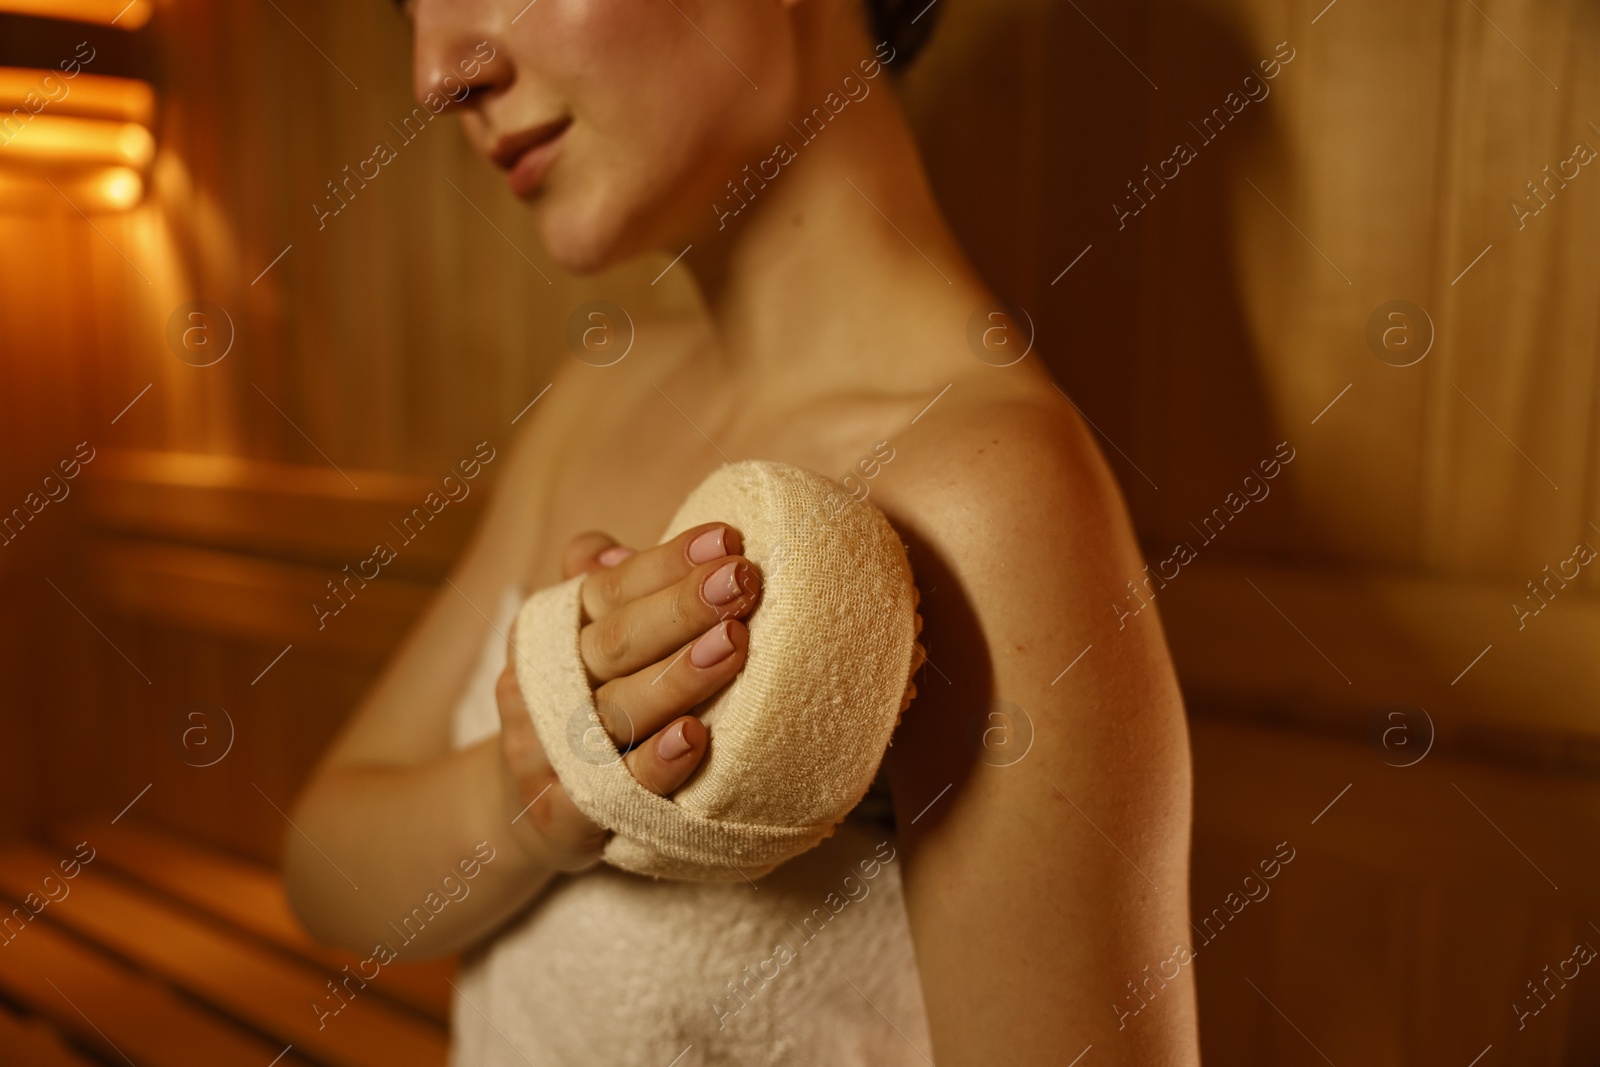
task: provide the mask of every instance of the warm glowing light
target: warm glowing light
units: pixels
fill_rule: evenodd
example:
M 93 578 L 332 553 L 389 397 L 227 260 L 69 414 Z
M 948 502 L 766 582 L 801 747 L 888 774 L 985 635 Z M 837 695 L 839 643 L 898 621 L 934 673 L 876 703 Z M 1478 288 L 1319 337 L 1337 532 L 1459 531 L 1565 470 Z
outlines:
M 153 86 L 140 80 L 47 69 L 0 67 L 0 210 L 40 210 L 121 211 L 140 204 L 157 148 L 152 130 L 157 102 Z M 0 12 L 11 10 L 66 16 L 66 8 L 83 13 L 96 6 L 91 3 L 35 3 L 31 0 L 0 0 Z M 142 0 L 119 0 L 115 10 L 103 10 L 98 21 L 112 22 L 121 11 L 141 22 L 149 17 Z
M 144 169 L 152 161 L 155 146 L 154 139 L 148 129 L 136 123 L 43 114 L 31 118 L 27 125 L 8 131 L 9 139 L 0 136 L 0 163 L 19 162 L 50 164 L 114 164 Z
M 0 169 L 0 211 L 63 212 L 71 214 L 74 209 L 89 214 L 112 211 L 123 211 L 135 206 L 143 199 L 145 190 L 144 180 L 137 172 L 125 167 L 98 167 L 59 172 L 23 173 L 19 168 L 10 170 Z M 42 180 L 41 175 L 49 175 L 49 181 Z
M 94 200 L 95 206 L 102 206 L 107 209 L 124 210 L 137 204 L 143 197 L 144 183 L 138 172 L 125 167 L 108 168 L 91 181 L 89 194 Z
M 0 12 L 23 14 L 114 26 L 129 31 L 137 30 L 146 24 L 153 14 L 152 0 L 57 0 L 0 0 Z
M 46 113 L 120 119 L 148 126 L 153 124 L 155 109 L 155 92 L 148 83 L 134 79 L 93 75 L 83 72 L 71 78 L 56 70 L 0 67 L 0 120 L 7 119 L 13 124 L 26 121 L 29 115 Z

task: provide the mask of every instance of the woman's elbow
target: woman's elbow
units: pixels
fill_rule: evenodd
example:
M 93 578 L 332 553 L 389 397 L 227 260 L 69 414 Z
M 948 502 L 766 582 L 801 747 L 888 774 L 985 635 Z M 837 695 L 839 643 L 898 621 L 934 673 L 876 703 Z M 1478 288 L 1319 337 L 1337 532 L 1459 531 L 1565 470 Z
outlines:
M 326 800 L 318 779 L 313 779 L 289 811 L 281 852 L 283 885 L 290 910 L 305 930 L 319 943 L 352 950 L 358 949 L 355 934 L 342 919 L 348 910 L 340 907 L 339 894 L 355 891 L 353 884 L 331 865 L 332 861 L 313 843 L 325 816 Z

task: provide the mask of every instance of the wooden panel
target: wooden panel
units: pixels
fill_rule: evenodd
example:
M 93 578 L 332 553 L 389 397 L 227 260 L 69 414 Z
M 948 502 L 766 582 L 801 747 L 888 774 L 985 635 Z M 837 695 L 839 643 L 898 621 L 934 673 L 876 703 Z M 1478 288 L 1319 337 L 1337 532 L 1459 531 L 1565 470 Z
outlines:
M 935 182 L 965 242 L 1002 295 L 1024 302 L 1039 324 L 1041 353 L 1111 443 L 1105 447 L 1153 549 L 1183 536 L 1280 440 L 1292 441 L 1302 456 L 1278 499 L 1227 534 L 1233 551 L 1521 580 L 1590 535 L 1583 510 L 1600 474 L 1596 446 L 1600 199 L 1587 191 L 1587 168 L 1521 231 L 1510 202 L 1543 167 L 1567 158 L 1580 139 L 1598 147 L 1600 16 L 1591 4 L 1562 1 L 1355 6 L 1263 0 L 1173 0 L 1133 7 L 1102 2 L 1054 5 L 1010 1 L 949 10 L 931 52 L 908 79 L 909 97 Z M 1423 363 L 1403 369 L 1382 362 L 1367 348 L 1367 321 L 1382 302 L 1413 299 L 1431 315 L 1436 343 Z M 1192 128 L 1282 42 L 1295 57 L 1213 142 Z M 1180 140 L 1196 143 L 1199 157 L 1120 228 L 1111 207 Z M 1054 61 L 1042 83 L 1027 80 L 1023 40 L 1038 36 Z M 1032 218 L 1034 176 L 1008 163 L 1038 160 L 1048 194 Z M 1491 243 L 1494 250 L 1456 282 L 1462 271 Z M 1069 275 L 1057 274 L 1092 245 Z M 1039 262 L 1035 277 L 1016 265 Z
M 51 1029 L 37 1020 L 23 1021 L 0 1008 L 0 1051 L 4 1052 L 7 1063 L 17 1067 L 94 1067 L 91 1061 L 67 1047 Z
M 1587 844 L 1600 835 L 1600 780 L 1511 771 L 1434 752 L 1410 768 L 1386 765 L 1379 748 L 1203 719 L 1193 725 L 1196 774 L 1196 852 L 1190 904 L 1197 924 L 1234 894 L 1257 893 L 1230 920 L 1197 932 L 1202 1031 L 1207 1062 L 1293 1064 L 1324 1062 L 1308 1045 L 1307 1037 L 1335 1064 L 1468 1063 L 1492 1043 L 1496 1062 L 1541 1065 L 1579 1064 L 1600 1039 L 1600 1021 L 1580 978 L 1520 1030 L 1510 1006 L 1528 996 L 1525 984 L 1570 955 L 1576 941 L 1600 944 L 1591 905 L 1600 889 L 1600 859 Z M 1262 892 L 1242 883 L 1285 840 L 1296 853 Z
M 56 651 L 37 645 L 42 628 L 38 616 L 29 617 L 27 598 L 22 594 L 23 575 L 10 572 L 0 563 L 0 679 L 4 679 L 15 706 L 51 706 L 36 694 L 45 687 L 32 667 Z M 14 731 L 10 744 L 0 745 L 0 837 L 32 828 L 43 812 L 43 785 L 35 756 L 48 742 L 49 727 L 36 716 L 18 715 L 8 717 Z
M 1596 726 L 1600 578 L 1586 572 L 1522 630 L 1510 605 L 1582 538 L 1598 544 L 1600 203 L 1589 166 L 1521 228 L 1509 202 L 1580 139 L 1600 146 L 1600 8 L 1580 0 L 1432 0 L 1396 5 L 1296 0 L 1002 1 L 946 6 L 940 34 L 903 89 L 956 231 L 998 291 L 1035 314 L 1043 357 L 1100 431 L 1152 560 L 1163 559 L 1281 439 L 1299 450 L 1295 464 L 1158 598 L 1192 703 L 1316 731 L 1315 740 L 1200 724 L 1196 908 L 1217 900 L 1281 833 L 1316 834 L 1269 900 L 1246 911 L 1200 965 L 1207 1058 L 1222 1063 L 1323 1063 L 1278 1008 L 1340 1063 L 1471 1062 L 1576 1063 L 1600 1061 L 1600 985 L 1577 984 L 1524 1035 L 1503 1035 L 1509 1001 L 1569 934 L 1571 885 L 1589 892 Z M 469 150 L 452 120 L 436 123 L 324 230 L 309 205 L 409 107 L 404 23 L 385 6 L 176 0 L 163 15 L 162 149 L 147 204 L 89 226 L 69 208 L 0 223 L 0 488 L 13 503 L 81 439 L 104 449 L 75 498 L 54 506 L 0 557 L 0 672 L 19 719 L 0 759 L 0 818 L 24 826 L 94 808 L 111 814 L 151 782 L 137 813 L 262 859 L 273 859 L 284 822 L 253 787 L 284 804 L 460 546 L 476 493 L 324 632 L 314 628 L 310 599 L 480 439 L 500 443 L 562 358 L 564 320 L 579 302 L 601 294 L 642 315 L 695 308 L 682 270 L 650 287 L 663 258 L 577 281 L 546 264 L 531 219 Z M 1282 40 L 1297 53 L 1256 103 L 1124 229 L 1110 207 Z M 1429 708 L 1440 747 L 1414 775 L 1373 763 L 1373 750 L 1344 743 L 1396 702 Z M 174 712 L 189 698 L 215 701 L 239 717 L 241 746 L 215 771 L 181 765 L 166 739 Z M 1380 302 L 1412 298 L 1432 315 L 1436 345 L 1420 365 L 1392 368 L 1367 349 L 1366 322 Z M 197 296 L 222 304 L 235 325 L 236 347 L 215 367 L 189 367 L 165 346 L 168 318 Z M 1557 856 L 1555 905 L 1487 825 L 1465 831 L 1455 782 L 1531 853 Z M 1313 827 L 1276 823 L 1347 782 L 1354 789 Z M 72 554 L 82 529 L 97 535 L 86 557 Z
M 101 811 L 110 816 L 152 780 L 158 783 L 143 812 L 188 834 L 275 862 L 284 824 L 255 788 L 287 804 L 370 676 L 415 620 L 468 535 L 494 475 L 493 464 L 476 467 L 477 478 L 452 483 L 472 490 L 417 531 L 415 519 L 403 537 L 390 526 L 443 487 L 440 479 L 185 454 L 164 454 L 104 448 L 87 470 L 71 503 L 96 533 L 83 544 L 84 565 L 61 585 L 89 622 L 45 584 L 34 594 L 53 598 L 64 627 L 89 643 L 78 651 L 103 664 L 102 678 L 126 686 L 110 694 L 51 692 L 65 706 L 38 729 L 61 736 L 118 738 L 124 754 L 140 757 L 96 770 L 97 753 L 58 741 L 40 743 L 47 752 L 72 750 L 88 757 L 65 761 L 41 786 L 57 812 Z M 173 719 L 195 700 L 226 709 L 240 735 L 240 745 L 219 770 L 173 767 Z M 396 558 L 370 583 L 351 579 L 380 538 L 395 547 Z M 313 606 L 339 607 L 328 583 L 336 581 L 349 606 L 324 619 Z M 90 688 L 96 673 L 72 675 L 80 691 Z
M 245 460 L 225 456 L 105 449 L 85 471 L 89 521 L 99 528 L 123 534 L 204 544 L 286 558 L 354 565 L 370 553 L 376 541 L 393 543 L 397 556 L 384 573 L 436 578 L 447 569 L 469 537 L 495 469 L 466 456 L 473 479 L 454 467 L 445 468 L 436 480 L 368 470 L 349 470 Z M 446 488 L 441 480 L 448 474 L 455 480 Z M 424 502 L 433 493 L 434 513 Z M 411 516 L 421 508 L 424 522 Z M 399 526 L 410 516 L 411 527 Z
M 96 860 L 148 886 L 335 973 L 348 964 L 353 970 L 362 958 L 314 942 L 291 912 L 281 881 L 274 871 L 200 848 L 158 830 L 125 820 L 117 825 L 86 821 L 58 829 L 53 838 L 66 847 L 91 839 L 98 855 Z M 397 962 L 384 967 L 381 988 L 375 987 L 375 995 L 392 999 L 429 1015 L 443 1026 L 449 1021 L 451 991 L 449 981 L 456 969 L 454 959 L 421 963 Z
M 139 797 L 129 816 L 146 819 L 263 863 L 276 864 L 287 823 L 266 797 L 287 810 L 313 764 L 375 676 L 376 659 L 323 642 L 265 645 L 147 619 L 124 619 L 97 602 L 82 573 L 53 576 L 90 617 L 87 621 L 37 578 L 46 599 L 32 605 L 31 628 L 16 631 L 18 662 L 33 665 L 14 678 L 47 677 L 32 715 L 20 716 L 13 737 L 29 739 L 18 749 L 33 781 L 33 818 L 52 822 L 92 813 L 107 822 Z M 213 766 L 182 744 L 182 730 L 195 725 L 187 716 L 197 705 L 207 710 L 208 736 L 221 744 L 231 728 L 235 742 Z M 335 621 L 359 625 L 359 606 Z M 38 663 L 60 662 L 58 671 L 39 672 Z
M 166 987 L 60 933 L 52 922 L 41 920 L 31 924 L 0 953 L 0 989 L 8 999 L 45 1019 L 112 1062 L 123 1062 L 124 1055 L 150 1067 L 213 1067 L 221 1063 L 267 1064 L 285 1047 L 221 1022 Z M 30 865 L 23 873 L 26 884 L 53 868 L 50 860 L 42 866 Z M 278 1063 L 304 1067 L 308 1062 L 292 1051 Z
M 1186 690 L 1207 699 L 1272 710 L 1272 714 L 1333 712 L 1358 723 L 1380 707 L 1402 704 L 1428 708 L 1444 741 L 1492 748 L 1519 739 L 1522 746 L 1539 745 L 1552 759 L 1566 748 L 1576 764 L 1600 769 L 1600 662 L 1592 652 L 1600 643 L 1600 604 L 1576 596 L 1555 602 L 1520 630 L 1512 604 L 1516 591 L 1500 584 L 1443 579 L 1402 572 L 1342 571 L 1203 559 L 1187 567 L 1156 596 Z M 1127 621 L 1130 627 L 1149 621 L 1137 616 Z
M 67 926 L 241 1020 L 332 1064 L 371 1067 L 382 1064 L 444 1064 L 447 1044 L 442 1032 L 390 1007 L 375 997 L 352 996 L 335 1017 L 319 1027 L 313 1006 L 333 997 L 326 984 L 334 977 L 263 951 L 215 927 L 184 914 L 91 867 L 85 867 L 72 883 L 70 905 L 50 909 L 49 919 Z M 53 856 L 34 845 L 14 844 L 0 852 L 0 890 L 16 899 L 35 889 L 38 872 L 52 869 Z
M 1600 130 L 1593 129 L 1600 92 L 1600 66 L 1593 61 L 1600 38 L 1600 14 L 1593 5 L 1546 0 L 1492 0 L 1459 15 L 1452 43 L 1459 57 L 1443 119 L 1450 128 L 1445 214 L 1451 258 L 1464 266 L 1484 248 L 1494 246 L 1472 272 L 1449 289 L 1439 327 L 1448 343 L 1428 415 L 1439 426 L 1426 445 L 1432 495 L 1427 559 L 1447 568 L 1516 573 L 1567 556 L 1575 539 L 1589 537 L 1596 477 L 1596 357 L 1600 334 L 1595 308 L 1600 301 L 1600 201 L 1592 166 L 1541 193 L 1551 201 L 1536 216 L 1519 220 L 1511 202 L 1518 199 L 1540 206 L 1525 184 L 1570 157 L 1580 141 L 1600 149 Z M 1593 593 L 1594 574 L 1583 583 Z
M 293 641 L 368 659 L 380 659 L 397 643 L 433 593 L 429 587 L 395 578 L 384 578 L 354 590 L 349 603 L 331 618 L 320 617 L 315 604 L 331 612 L 341 603 L 325 584 L 342 576 L 338 569 L 304 566 L 243 555 L 167 544 L 98 541 L 90 547 L 90 576 L 103 603 L 128 618 L 162 622 L 202 632 L 231 635 L 270 647 Z

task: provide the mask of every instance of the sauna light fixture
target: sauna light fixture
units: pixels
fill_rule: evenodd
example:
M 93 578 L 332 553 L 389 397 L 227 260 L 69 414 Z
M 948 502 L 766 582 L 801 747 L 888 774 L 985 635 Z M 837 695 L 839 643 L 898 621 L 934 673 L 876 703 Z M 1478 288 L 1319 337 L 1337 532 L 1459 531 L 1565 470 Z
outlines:
M 0 0 L 0 22 L 12 28 L 13 48 L 0 48 L 0 210 L 76 210 L 84 212 L 127 210 L 142 201 L 155 154 L 156 91 L 136 63 L 129 63 L 126 41 L 143 44 L 146 35 L 133 32 L 148 23 L 154 6 L 147 0 Z
M 153 13 L 152 0 L 55 0 L 0 0 L 0 11 L 18 14 L 112 26 L 129 31 L 137 31 L 148 21 Z

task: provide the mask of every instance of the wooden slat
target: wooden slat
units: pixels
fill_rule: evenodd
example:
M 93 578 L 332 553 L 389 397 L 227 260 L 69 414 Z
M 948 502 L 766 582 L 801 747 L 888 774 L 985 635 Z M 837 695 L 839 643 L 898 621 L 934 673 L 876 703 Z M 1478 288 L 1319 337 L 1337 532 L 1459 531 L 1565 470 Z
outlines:
M 367 658 L 380 658 L 392 651 L 432 595 L 432 588 L 387 575 L 358 589 L 350 605 L 321 625 L 312 603 L 335 604 L 324 583 L 339 576 L 338 569 L 280 562 L 242 554 L 168 544 L 96 540 L 90 550 L 90 568 L 98 594 L 119 613 L 129 618 L 154 620 L 197 631 L 227 634 L 275 647 L 293 641 Z
M 1280 840 L 1286 834 L 1315 833 L 1319 850 L 1356 869 L 1368 864 L 1406 878 L 1414 877 L 1456 885 L 1493 883 L 1511 895 L 1545 902 L 1577 908 L 1600 891 L 1600 856 L 1586 844 L 1600 838 L 1600 783 L 1586 779 L 1509 769 L 1435 752 L 1404 769 L 1384 764 L 1379 748 L 1290 730 L 1201 719 L 1191 725 L 1196 767 L 1204 770 L 1204 789 L 1197 785 L 1196 833 L 1207 840 Z M 1308 831 L 1312 820 L 1348 783 L 1352 790 Z M 1561 812 L 1561 819 L 1547 818 L 1544 812 Z M 1545 877 L 1561 887 L 1558 895 Z
M 1543 967 L 1569 955 L 1575 941 L 1596 942 L 1590 905 L 1600 890 L 1600 861 L 1590 843 L 1600 837 L 1600 783 L 1582 778 L 1512 770 L 1435 751 L 1408 768 L 1385 765 L 1377 748 L 1276 728 L 1197 720 L 1191 725 L 1195 772 L 1195 841 L 1191 907 L 1196 922 L 1241 890 L 1241 880 L 1285 840 L 1297 853 L 1270 885 L 1270 895 L 1250 904 L 1199 952 L 1198 975 L 1207 1063 L 1323 1063 L 1248 983 L 1249 979 L 1337 1064 L 1468 1063 L 1492 1041 L 1499 1062 L 1538 1067 L 1593 1062 L 1582 1053 L 1593 1039 L 1595 1016 L 1583 1007 L 1584 985 L 1577 983 L 1520 1034 L 1509 1006 Z
M 115 826 L 97 819 L 59 828 L 53 838 L 66 847 L 91 838 L 97 853 L 96 860 L 170 896 L 176 898 L 335 973 L 348 964 L 354 969 L 361 957 L 315 943 L 293 915 L 278 875 L 263 867 L 191 845 L 161 831 L 125 820 Z M 373 983 L 372 991 L 427 1014 L 443 1025 L 449 1022 L 451 989 L 448 981 L 457 971 L 454 959 L 416 963 L 397 962 L 383 968 L 381 981 Z
M 446 1061 L 447 1043 L 443 1032 L 371 996 L 355 995 L 335 1017 L 323 1019 L 320 1027 L 313 1005 L 335 1003 L 325 983 L 334 976 L 319 969 L 289 961 L 180 912 L 91 866 L 81 870 L 66 901 L 46 909 L 48 919 L 66 926 L 239 1019 L 338 1067 L 379 1067 L 392 1064 L 437 1067 Z M 0 851 L 0 891 L 15 897 L 34 891 L 43 872 L 51 871 L 55 858 L 33 844 L 14 844 Z
M 1425 563 L 1458 572 L 1505 573 L 1519 583 L 1531 576 L 1518 573 L 1568 555 L 1575 539 L 1591 537 L 1592 491 L 1600 471 L 1594 446 L 1600 341 L 1600 258 L 1594 254 L 1600 214 L 1591 167 L 1581 167 L 1576 179 L 1540 190 L 1547 204 L 1536 216 L 1518 221 L 1511 198 L 1539 205 L 1525 184 L 1571 157 L 1575 144 L 1600 145 L 1593 102 L 1600 96 L 1600 67 L 1593 62 L 1600 25 L 1584 5 L 1482 0 L 1475 8 L 1455 8 L 1449 107 L 1440 116 L 1447 129 L 1445 174 L 1435 209 L 1451 260 L 1464 266 L 1492 244 L 1493 248 L 1459 283 L 1442 289 L 1437 324 L 1446 346 L 1432 376 L 1434 400 L 1424 417 L 1431 429 L 1424 443 L 1429 528 Z M 1597 578 L 1590 572 L 1580 583 L 1593 591 Z
M 1215 701 L 1271 706 L 1279 710 L 1320 705 L 1362 717 L 1386 703 L 1414 703 L 1431 710 L 1441 734 L 1458 739 L 1472 732 L 1523 738 L 1529 745 L 1594 747 L 1600 739 L 1600 662 L 1592 651 L 1600 645 L 1600 605 L 1571 589 L 1519 632 L 1511 604 L 1517 590 L 1498 583 L 1433 578 L 1406 573 L 1246 564 L 1204 558 L 1186 567 L 1156 598 L 1185 689 Z M 1128 620 L 1130 628 L 1149 621 L 1142 615 Z
M 0 1053 L 4 1062 L 12 1067 L 94 1067 L 93 1063 L 65 1045 L 54 1031 L 38 1020 L 22 1020 L 0 1008 Z
M 379 471 L 347 470 L 248 460 L 225 456 L 105 448 L 83 469 L 92 523 L 105 530 L 275 555 L 281 558 L 354 565 L 370 555 L 376 542 L 386 541 L 395 547 L 398 557 L 384 569 L 388 574 L 437 578 L 449 567 L 469 536 L 496 466 L 478 464 L 476 477 L 467 481 L 456 468 L 443 467 L 437 480 Z M 423 505 L 430 492 L 446 500 L 442 477 L 453 473 L 460 501 L 445 503 L 436 516 Z M 409 544 L 393 526 L 421 506 L 428 519 Z
M 214 1067 L 218 1064 L 267 1064 L 284 1048 L 224 1022 L 157 983 L 62 933 L 52 922 L 42 918 L 28 925 L 0 952 L 0 993 L 90 1046 L 100 1049 L 110 1062 L 123 1062 L 118 1050 L 142 1067 Z M 291 1051 L 278 1065 L 304 1067 L 308 1062 Z M 52 869 L 47 865 L 27 870 L 29 881 Z

